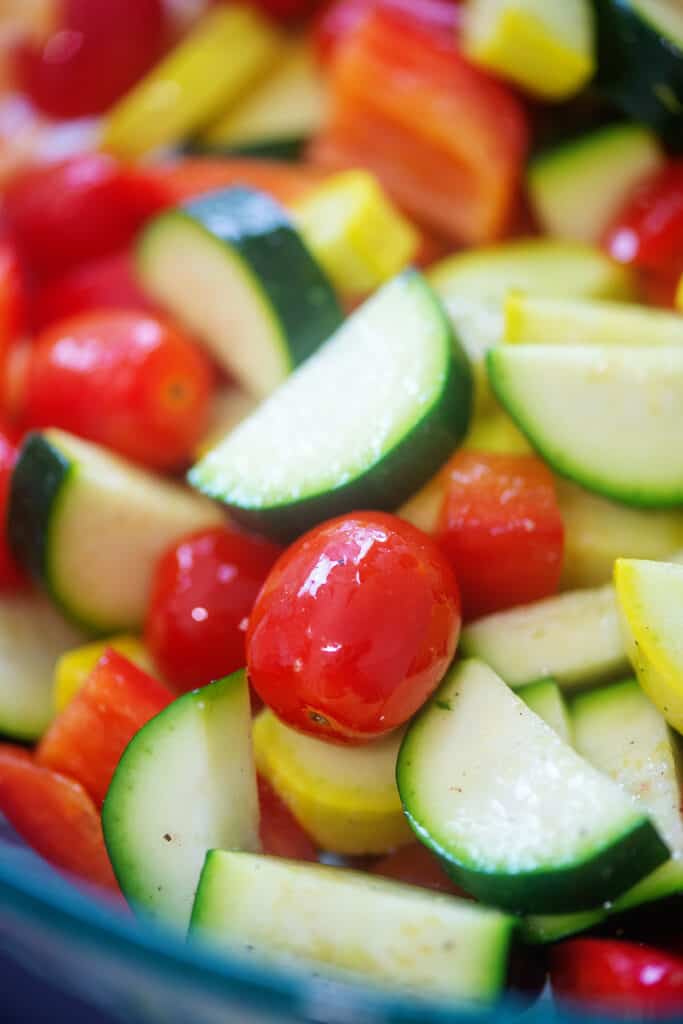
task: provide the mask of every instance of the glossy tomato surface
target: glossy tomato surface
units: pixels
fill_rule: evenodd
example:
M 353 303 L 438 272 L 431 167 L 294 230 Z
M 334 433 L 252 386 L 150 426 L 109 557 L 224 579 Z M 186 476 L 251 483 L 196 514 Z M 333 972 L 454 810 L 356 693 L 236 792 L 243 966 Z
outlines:
M 604 244 L 610 255 L 619 262 L 664 276 L 672 276 L 674 269 L 683 270 L 683 159 L 671 162 L 645 180 L 629 197 L 605 235 Z
M 164 677 L 176 688 L 183 691 L 199 687 L 242 668 L 246 662 L 245 641 L 247 622 L 258 592 L 282 549 L 268 541 L 240 532 L 227 525 L 200 531 L 184 538 L 168 550 L 158 564 L 154 577 L 145 633 L 147 644 Z
M 463 451 L 457 453 L 446 468 L 447 483 L 439 518 L 437 541 L 452 565 L 460 586 L 465 617 L 469 619 L 549 596 L 558 589 L 562 567 L 564 532 L 552 474 L 536 456 L 483 453 Z
M 261 698 L 289 725 L 323 739 L 351 742 L 372 739 L 402 724 L 421 706 L 441 680 L 455 652 L 460 628 L 460 601 L 456 580 L 444 556 L 425 534 L 390 514 L 359 512 L 328 521 L 303 536 L 286 551 L 268 577 L 250 618 L 247 647 L 250 681 Z
M 11 591 L 24 588 L 28 585 L 28 581 L 23 571 L 13 558 L 8 544 L 6 523 L 11 477 L 18 454 L 18 438 L 14 431 L 0 425 L 0 582 L 0 591 Z
M 189 462 L 205 427 L 213 381 L 212 364 L 194 342 L 165 322 L 149 315 L 121 312 L 90 313 L 60 323 L 42 333 L 30 350 L 24 385 L 22 423 L 27 428 L 58 427 L 108 447 L 130 459 L 156 469 L 175 469 Z

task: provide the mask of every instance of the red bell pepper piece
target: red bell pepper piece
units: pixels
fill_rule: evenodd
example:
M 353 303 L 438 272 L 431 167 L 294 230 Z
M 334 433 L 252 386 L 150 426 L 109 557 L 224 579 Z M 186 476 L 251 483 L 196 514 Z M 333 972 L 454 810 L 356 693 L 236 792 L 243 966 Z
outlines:
M 165 205 L 172 206 L 207 192 L 241 185 L 267 192 L 283 203 L 296 201 L 325 176 L 314 168 L 291 164 L 242 158 L 227 159 L 207 158 L 191 158 L 174 163 L 147 168 L 145 174 L 162 193 Z
M 107 649 L 75 697 L 54 720 L 37 748 L 36 759 L 38 763 L 69 776 L 79 782 L 100 807 L 103 802 L 113 774 L 128 743 L 141 728 L 172 701 L 173 695 L 161 684 L 117 652 Z
M 331 76 L 331 109 L 327 127 L 311 145 L 310 156 L 315 163 L 329 169 L 359 166 L 373 171 L 396 202 L 419 222 L 457 243 L 482 243 L 498 237 L 505 228 L 515 200 L 527 143 L 527 120 L 523 107 L 511 90 L 468 62 L 450 43 L 444 42 L 398 12 L 378 9 L 368 15 L 349 36 L 334 63 Z
M 39 855 L 59 869 L 100 887 L 119 892 L 103 839 L 100 817 L 93 801 L 78 782 L 36 763 L 24 749 L 7 744 L 0 746 L 0 810 L 15 830 Z
M 462 9 L 457 0 L 336 0 L 323 9 L 314 26 L 313 38 L 318 58 L 324 65 L 335 58 L 340 46 L 358 26 L 369 12 L 379 8 L 399 11 L 413 20 L 421 27 L 452 44 L 460 28 L 462 20 Z
M 312 841 L 294 817 L 287 806 L 262 776 L 258 776 L 258 790 L 260 809 L 260 835 L 263 852 L 268 855 L 303 861 L 316 861 L 318 857 L 317 850 Z
M 553 992 L 557 999 L 576 1004 L 588 1004 L 596 1011 L 627 1014 L 634 1019 L 659 1014 L 675 1014 L 680 1018 L 683 1007 L 683 957 L 648 946 L 619 941 L 585 938 L 564 942 L 554 947 L 550 954 L 550 975 Z
M 445 474 L 447 482 L 439 519 L 437 542 L 450 560 L 460 587 L 465 617 L 469 619 L 549 596 L 558 589 L 562 565 L 564 532 L 552 474 L 537 457 L 529 455 L 510 455 L 461 451 L 450 461 Z

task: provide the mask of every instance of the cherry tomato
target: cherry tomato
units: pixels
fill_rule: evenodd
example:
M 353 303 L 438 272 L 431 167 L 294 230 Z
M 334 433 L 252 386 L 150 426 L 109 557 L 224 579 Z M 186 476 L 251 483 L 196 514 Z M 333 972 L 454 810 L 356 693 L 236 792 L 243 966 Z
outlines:
M 20 84 L 36 106 L 51 117 L 76 118 L 103 112 L 129 89 L 151 67 L 161 54 L 166 28 L 161 0 L 58 0 L 53 24 L 45 38 L 25 41 L 16 54 L 16 69 Z
M 398 849 L 375 863 L 371 869 L 372 873 L 396 880 L 406 884 L 455 895 L 467 899 L 472 898 L 453 883 L 441 866 L 436 856 L 421 843 L 414 843 Z
M 258 592 L 282 549 L 267 541 L 242 533 L 227 525 L 203 530 L 186 537 L 170 548 L 160 560 L 155 573 L 146 624 L 146 642 L 163 676 L 178 690 L 190 690 L 226 675 L 244 666 L 246 659 L 245 646 L 246 624 Z
M 154 313 L 155 307 L 138 285 L 133 272 L 132 258 L 126 250 L 85 264 L 47 283 L 36 291 L 30 308 L 33 330 L 40 330 L 50 325 L 88 311 L 114 309 Z
M 325 739 L 346 742 L 368 740 L 400 726 L 423 704 L 442 678 L 455 652 L 460 626 L 460 604 L 457 583 L 442 553 L 421 531 L 389 514 L 361 511 L 326 522 L 298 539 L 279 559 L 265 583 L 250 618 L 247 646 L 250 681 L 261 698 L 290 726 Z
M 258 788 L 260 811 L 260 837 L 264 855 L 277 856 L 295 860 L 314 861 L 318 859 L 316 847 L 296 820 L 287 806 L 262 776 L 258 776 Z
M 671 274 L 673 264 L 683 270 L 683 160 L 673 161 L 646 179 L 631 195 L 605 235 L 604 245 L 609 254 L 619 262 L 667 276 Z
M 563 553 L 563 526 L 551 473 L 538 458 L 528 455 L 510 455 L 461 451 L 453 458 L 448 466 L 446 490 L 440 512 L 437 541 L 451 563 L 461 589 L 465 617 L 470 619 L 519 604 L 534 601 L 554 593 L 559 585 Z
M 251 5 L 276 21 L 287 22 L 307 17 L 320 4 L 321 0 L 247 0 Z
M 0 533 L 0 590 L 10 591 L 22 588 L 27 585 L 27 578 L 10 553 L 7 537 L 6 523 L 11 477 L 18 453 L 18 439 L 9 429 L 0 427 L 0 522 L 2 526 Z
M 158 469 L 173 469 L 188 463 L 205 428 L 212 385 L 212 368 L 207 358 L 195 344 L 174 328 L 155 317 L 123 312 L 89 313 L 53 326 L 40 335 L 30 351 L 23 393 L 22 424 L 28 428 L 56 426 L 108 447 L 130 459 Z
M 336 0 L 326 6 L 316 20 L 313 37 L 318 57 L 323 64 L 334 58 L 339 47 L 369 12 L 377 8 L 393 9 L 410 18 L 423 28 L 452 43 L 460 27 L 462 15 L 460 5 L 452 0 Z
M 4 211 L 8 228 L 29 268 L 40 277 L 61 275 L 71 268 L 121 249 L 129 243 L 145 220 L 166 205 L 166 197 L 153 177 L 140 170 L 123 166 L 113 158 L 103 154 L 84 154 L 57 163 L 33 167 L 19 174 L 9 183 L 4 196 Z
M 624 1013 L 641 1020 L 642 1016 L 669 1013 L 680 1014 L 683 1004 L 683 957 L 654 948 L 621 941 L 583 938 L 564 942 L 554 947 L 550 955 L 550 976 L 554 996 L 563 1001 L 588 1004 L 596 1011 Z
M 16 247 L 7 239 L 0 239 L 0 366 L 4 361 L 4 356 L 9 346 L 19 335 L 23 327 L 26 309 L 23 275 Z

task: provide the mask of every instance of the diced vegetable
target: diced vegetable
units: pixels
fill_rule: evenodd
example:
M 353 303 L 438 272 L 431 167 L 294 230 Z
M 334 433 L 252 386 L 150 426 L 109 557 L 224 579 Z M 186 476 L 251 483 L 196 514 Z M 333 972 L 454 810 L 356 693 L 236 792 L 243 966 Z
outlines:
M 281 44 L 275 31 L 252 7 L 238 3 L 218 4 L 205 15 L 179 44 L 110 111 L 104 129 L 102 144 L 106 150 L 119 156 L 133 158 L 180 141 L 215 117 L 246 90 L 274 62 Z
M 641 307 L 633 304 L 575 299 L 548 298 L 512 291 L 505 300 L 505 341 L 514 343 L 575 344 L 667 345 L 683 345 L 683 318 L 675 314 Z
M 559 3 L 540 4 L 535 0 L 470 0 L 466 7 L 463 38 L 464 51 L 480 64 L 509 79 L 537 96 L 556 101 L 577 93 L 593 75 L 595 68 L 592 9 L 589 0 L 563 0 Z
M 532 711 L 554 730 L 564 743 L 573 745 L 572 732 L 572 727 L 566 702 L 559 687 L 553 679 L 549 678 L 527 684 L 517 689 L 517 694 Z
M 396 760 L 402 737 L 400 732 L 359 747 L 347 748 L 333 745 L 295 731 L 279 721 L 271 711 L 263 710 L 254 724 L 254 745 L 257 768 L 269 781 L 321 849 L 341 854 L 353 855 L 385 853 L 413 838 L 404 816 L 395 781 Z
M 557 238 L 594 243 L 599 241 L 636 186 L 664 165 L 665 157 L 655 135 L 642 126 L 621 123 L 603 128 L 559 146 L 538 156 L 532 163 L 526 176 L 532 207 L 544 231 Z
M 508 345 L 491 350 L 487 357 L 490 382 L 498 398 L 541 456 L 553 469 L 590 490 L 629 505 L 653 508 L 679 506 L 683 500 L 683 452 L 669 440 L 683 429 L 683 347 L 566 346 Z
M 251 749 L 249 693 L 243 671 L 178 699 L 141 730 L 129 745 L 116 770 L 103 809 L 103 825 L 107 847 L 124 894 L 138 912 L 185 930 L 188 923 L 198 879 L 207 850 L 219 844 L 238 849 L 259 850 L 259 813 L 256 780 Z
M 458 663 L 410 727 L 399 754 L 397 782 L 406 813 L 418 837 L 437 853 L 454 879 L 477 898 L 512 910 L 542 913 L 587 909 L 617 896 L 667 859 L 668 849 L 651 822 L 621 789 L 583 760 L 518 699 L 485 663 L 473 660 Z
M 225 503 L 238 522 L 277 538 L 292 538 L 323 519 L 356 508 L 394 509 L 428 479 L 462 439 L 470 419 L 471 379 L 468 364 L 434 295 L 419 274 L 408 271 L 385 286 L 347 321 L 326 345 L 291 376 L 272 397 L 191 470 L 190 482 L 203 492 Z
M 224 518 L 215 507 L 171 482 L 154 477 L 104 449 L 58 430 L 27 435 L 13 475 L 9 508 L 9 538 L 14 555 L 71 618 L 104 635 L 141 628 L 146 613 L 154 565 L 168 545 L 192 530 L 220 523 Z
M 214 850 L 209 853 L 203 870 L 192 916 L 191 936 L 229 952 L 258 952 L 258 957 L 277 962 L 294 957 L 326 973 L 350 972 L 404 991 L 429 992 L 477 1002 L 490 1002 L 501 994 L 505 980 L 514 919 L 500 912 L 436 893 L 430 893 L 352 871 L 265 858 L 247 854 Z M 367 928 L 368 919 L 382 921 L 382 928 Z
M 451 45 L 460 28 L 462 17 L 462 4 L 457 0 L 393 0 L 336 0 L 328 5 L 324 5 L 314 28 L 314 40 L 318 58 L 324 64 L 330 63 L 351 34 L 358 26 L 370 10 L 380 7 L 396 11 L 416 22 L 422 29 L 431 33 Z
M 109 647 L 119 653 L 149 674 L 154 674 L 155 667 L 146 648 L 136 636 L 120 635 L 73 648 L 60 655 L 56 663 L 54 673 L 54 707 L 58 713 L 62 711 L 79 691 L 98 662 Z
M 265 193 L 235 187 L 208 195 L 158 217 L 147 229 L 138 243 L 137 269 L 144 286 L 155 299 L 202 339 L 222 367 L 234 375 L 243 387 L 258 398 L 269 394 L 339 326 L 343 317 L 330 284 L 281 207 Z

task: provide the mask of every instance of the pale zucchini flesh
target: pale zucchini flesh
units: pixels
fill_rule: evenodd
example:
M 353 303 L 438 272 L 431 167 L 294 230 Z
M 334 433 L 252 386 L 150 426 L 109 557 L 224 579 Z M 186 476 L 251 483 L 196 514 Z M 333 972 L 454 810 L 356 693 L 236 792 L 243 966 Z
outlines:
M 511 291 L 505 302 L 505 341 L 518 343 L 557 344 L 602 344 L 675 346 L 683 344 L 683 318 L 677 314 L 627 303 L 573 299 L 551 298 Z
M 572 729 L 566 702 L 558 685 L 552 678 L 546 678 L 527 684 L 516 691 L 519 698 L 540 718 L 567 744 L 572 745 Z

